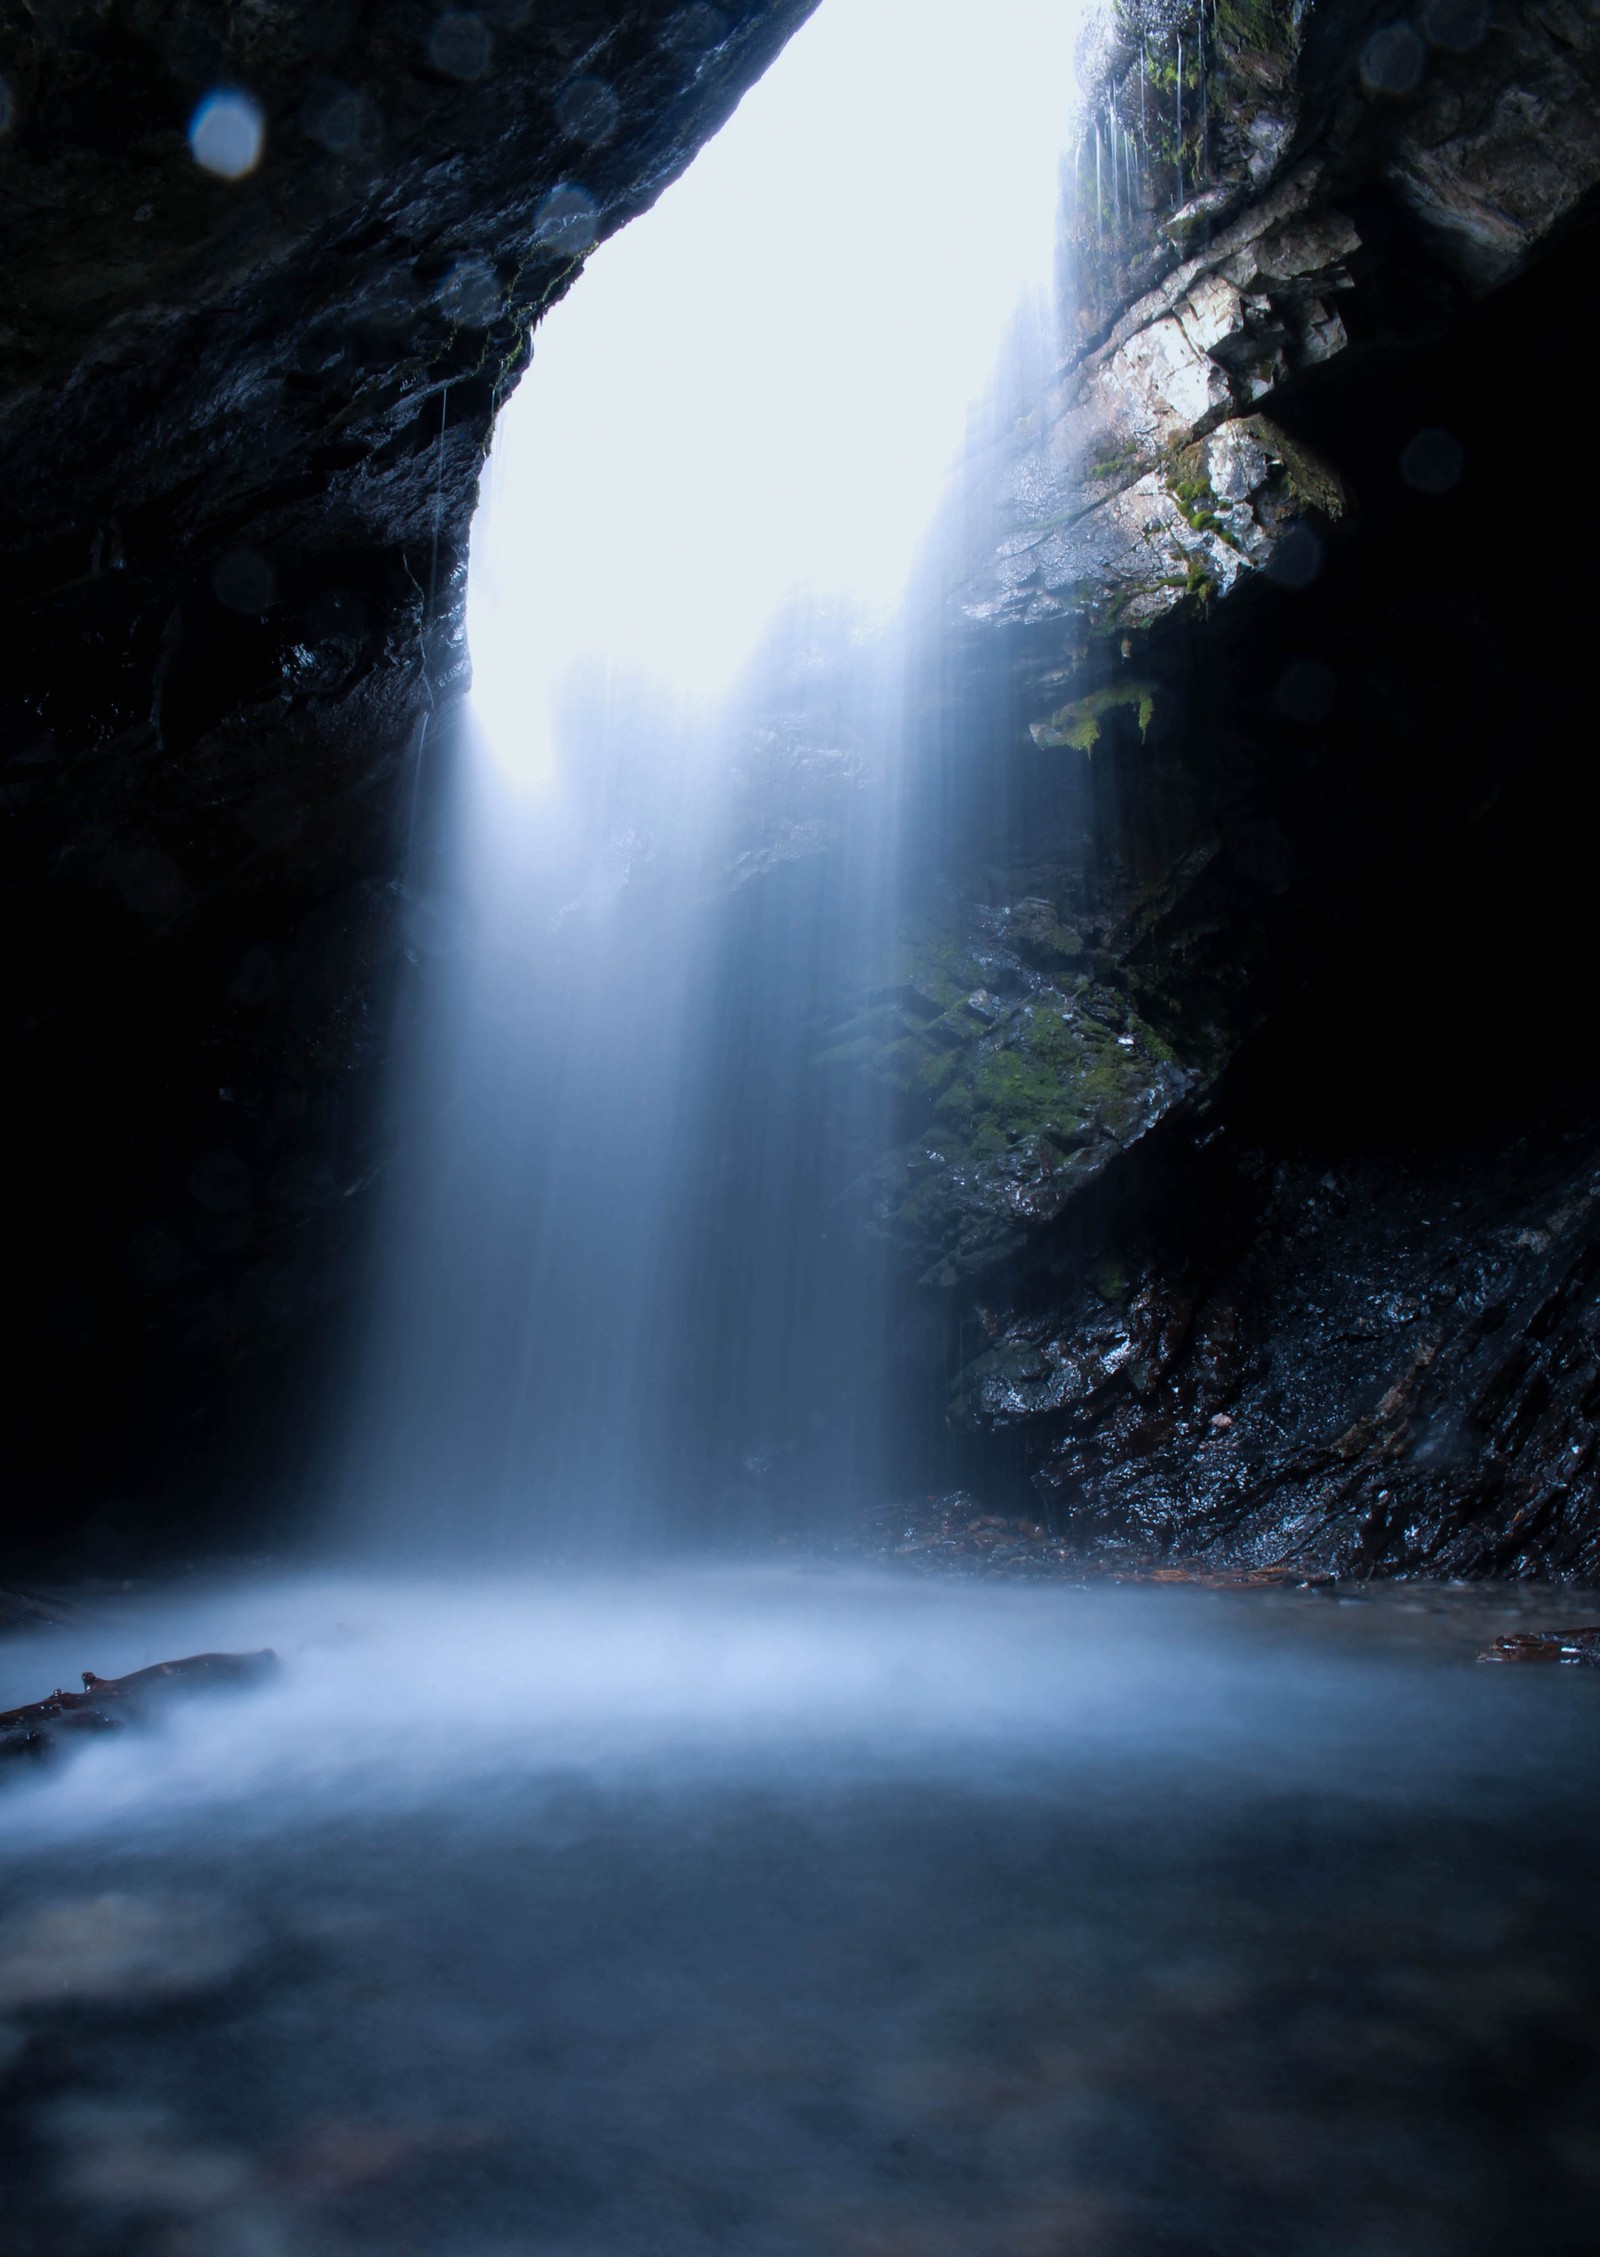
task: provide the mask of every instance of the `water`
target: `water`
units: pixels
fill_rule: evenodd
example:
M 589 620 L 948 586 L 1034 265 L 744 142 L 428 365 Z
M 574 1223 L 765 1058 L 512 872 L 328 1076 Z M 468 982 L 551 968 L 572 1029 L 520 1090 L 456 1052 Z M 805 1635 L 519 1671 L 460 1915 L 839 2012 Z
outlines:
M 1453 2257 L 1587 2248 L 1600 2173 L 1600 1825 L 1592 1801 L 1600 1711 L 1588 1673 L 1476 1670 L 1475 1650 L 1501 1627 L 1600 1611 L 1547 1593 L 1232 1594 L 945 1583 L 861 1572 L 816 1538 L 809 1568 L 663 1566 L 663 1550 L 824 1527 L 894 1493 L 893 1296 L 881 1246 L 861 1227 L 892 1111 L 855 1061 L 888 975 L 908 853 L 925 877 L 983 789 L 925 769 L 903 817 L 916 698 L 894 605 L 1020 288 L 1044 261 L 1065 92 L 1069 10 L 929 0 L 908 53 L 901 0 L 832 0 L 698 172 L 581 281 L 526 391 L 535 485 L 519 490 L 510 416 L 474 561 L 480 710 L 420 771 L 406 927 L 418 974 L 369 1335 L 335 1481 L 334 1529 L 361 1570 L 127 1594 L 0 1646 L 0 1706 L 195 1650 L 278 1648 L 282 1677 L 6 1779 L 0 1851 L 0 2133 L 9 2257 L 1210 2257 Z M 1053 321 L 1036 309 L 1010 332 L 1007 385 L 1047 358 Z M 752 230 L 695 245 L 696 210 Z
M 875 1168 L 895 1141 L 894 1096 L 869 1055 L 900 928 L 902 784 L 912 745 L 900 598 L 1020 299 L 1050 274 L 1060 141 L 1072 98 L 1072 12 L 1034 0 L 934 0 L 909 51 L 895 0 L 829 0 L 685 180 L 594 261 L 540 333 L 533 368 L 502 419 L 474 537 L 468 621 L 475 666 L 473 713 L 459 731 L 430 735 L 408 878 L 413 1033 L 395 1098 L 388 1203 L 329 1519 L 354 1547 L 447 1558 L 584 1550 L 617 1556 L 836 1515 L 891 1488 L 904 1458 L 892 1379 L 898 1321 L 885 1248 L 869 1229 Z
M 0 1858 L 0 2036 L 9 2250 L 42 2257 L 332 2257 L 401 2249 L 420 2257 L 1096 2252 L 1465 2253 L 1584 2246 L 1600 2168 L 1600 1917 L 1593 1796 L 1600 1712 L 1588 1673 L 1475 1670 L 1477 1644 L 1528 1608 L 1500 1595 L 1396 1592 L 1353 1606 L 1310 1595 L 1044 1589 L 747 1571 L 513 1583 L 299 1582 L 122 1601 L 80 1628 L 7 1643 L 0 1700 L 14 1700 L 86 1663 L 110 1672 L 201 1643 L 278 1644 L 288 1667 L 277 1687 L 181 1710 L 158 1735 L 93 1745 L 53 1778 L 8 1793 Z

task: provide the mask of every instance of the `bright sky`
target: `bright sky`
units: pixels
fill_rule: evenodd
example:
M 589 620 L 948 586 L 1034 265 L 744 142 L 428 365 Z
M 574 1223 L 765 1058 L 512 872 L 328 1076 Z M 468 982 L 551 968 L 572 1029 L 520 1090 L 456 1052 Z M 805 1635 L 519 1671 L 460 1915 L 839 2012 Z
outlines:
M 791 587 L 810 584 L 885 608 L 897 598 L 1018 299 L 1048 275 L 1079 12 L 1076 0 L 826 0 L 718 137 L 651 212 L 603 246 L 537 335 L 534 364 L 501 418 L 474 533 L 468 615 L 478 717 L 499 756 L 527 776 L 549 771 L 549 694 L 576 658 L 647 668 L 677 693 L 716 694 L 732 680 Z

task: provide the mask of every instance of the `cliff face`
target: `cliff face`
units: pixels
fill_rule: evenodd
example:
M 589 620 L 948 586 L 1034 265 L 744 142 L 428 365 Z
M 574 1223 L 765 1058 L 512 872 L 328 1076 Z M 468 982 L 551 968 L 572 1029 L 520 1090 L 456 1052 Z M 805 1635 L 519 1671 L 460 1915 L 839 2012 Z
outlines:
M 460 680 L 464 545 L 493 414 L 525 362 L 536 320 L 580 270 L 585 250 L 659 193 L 808 12 L 813 1 L 489 0 L 479 9 L 251 0 L 216 6 L 53 2 L 0 11 L 0 253 L 8 270 L 0 424 L 0 594 L 9 627 L 0 721 L 7 856 L 5 962 L 12 1143 L 13 1450 L 32 1528 L 53 1541 L 93 1505 L 102 1543 L 228 1496 L 230 1519 L 292 1479 L 300 1412 L 290 1374 L 316 1363 L 346 1291 L 373 1152 L 374 1095 L 394 977 L 428 939 L 403 882 L 407 830 L 428 783 L 427 726 Z
M 903 1044 L 912 1138 L 887 1177 L 878 1215 L 930 1287 L 950 1293 L 958 1348 L 952 1416 L 981 1483 L 1025 1480 L 1057 1524 L 1100 1551 L 1319 1568 L 1595 1572 L 1600 1530 L 1591 1465 L 1600 1362 L 1588 1225 L 1596 1081 L 1567 1004 L 1593 957 L 1584 914 L 1588 793 L 1555 622 L 1585 574 L 1582 521 L 1551 484 L 1521 395 L 1575 380 L 1596 268 L 1592 192 L 1600 171 L 1600 15 L 1439 6 L 1410 25 L 1357 9 L 1123 10 L 1101 40 L 1068 193 L 1070 336 L 1047 376 L 1017 379 L 959 506 L 957 580 L 931 639 L 965 689 L 929 733 L 967 811 L 967 849 L 932 851 Z
M 1413 22 L 1362 6 L 1135 0 L 1093 31 L 1065 228 L 1067 334 L 1018 359 L 956 499 L 913 643 L 903 959 L 873 1004 L 870 1070 L 896 1093 L 900 1141 L 869 1172 L 905 1277 L 907 1400 L 955 1376 L 921 1433 L 927 1469 L 1025 1492 L 1100 1551 L 1314 1567 L 1600 1572 L 1592 1454 L 1600 1375 L 1590 1218 L 1600 1098 L 1579 1002 L 1593 960 L 1580 616 L 1589 573 L 1580 390 L 1595 272 L 1600 12 L 1575 0 L 1520 7 L 1434 0 Z M 356 1273 L 392 999 L 434 937 L 405 865 L 444 712 L 460 683 L 464 546 L 492 416 L 588 246 L 659 192 L 808 10 L 809 3 L 177 8 L 104 0 L 0 13 L 0 241 L 7 263 L 0 594 L 11 629 L 0 710 L 13 1124 L 15 1446 L 30 1530 L 55 1546 L 88 1518 L 97 1555 L 282 1497 Z M 838 782 L 762 788 L 738 882 L 754 890 L 837 828 Z

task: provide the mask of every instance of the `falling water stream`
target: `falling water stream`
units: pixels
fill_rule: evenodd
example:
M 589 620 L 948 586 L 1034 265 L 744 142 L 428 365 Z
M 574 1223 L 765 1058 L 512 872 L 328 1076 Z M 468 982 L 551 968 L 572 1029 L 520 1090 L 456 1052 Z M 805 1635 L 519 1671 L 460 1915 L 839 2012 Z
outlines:
M 79 1594 L 75 1618 L 0 1645 L 0 1708 L 90 1666 L 107 1676 L 194 1649 L 277 1649 L 281 1676 L 8 1785 L 0 1824 L 0 2138 L 9 2252 L 50 2257 L 1402 2257 L 1578 2249 L 1600 2177 L 1600 1918 L 1592 1799 L 1600 1719 L 1583 1674 L 1475 1671 L 1477 1647 L 1534 1602 L 1495 1591 L 1233 1593 L 926 1579 L 851 1565 L 837 1532 L 895 1491 L 893 1293 L 866 1216 L 884 1099 L 849 1067 L 851 1026 L 894 947 L 918 748 L 897 606 L 1019 299 L 1048 275 L 1074 22 L 1044 0 L 923 0 L 908 48 L 902 0 L 830 0 L 659 209 L 603 249 L 553 318 L 497 440 L 473 554 L 474 716 L 426 749 L 408 891 L 417 987 L 367 1332 L 327 1511 L 336 1570 L 197 1576 L 180 1590 Z
M 1018 303 L 1047 282 L 1070 89 L 1073 14 L 1012 0 L 976 42 L 971 7 L 938 0 L 911 55 L 890 0 L 826 7 L 677 190 L 612 244 L 542 329 L 531 373 L 501 422 L 474 541 L 468 624 L 476 674 L 473 715 L 438 767 L 432 821 L 410 877 L 427 993 L 397 1133 L 400 1154 L 342 1474 L 341 1508 L 362 1541 L 462 1553 L 695 1540 L 881 1496 L 890 1477 L 885 1283 L 865 1177 L 891 1140 L 882 1095 L 864 1074 L 826 1066 L 885 979 L 895 937 L 905 661 L 896 607 Z

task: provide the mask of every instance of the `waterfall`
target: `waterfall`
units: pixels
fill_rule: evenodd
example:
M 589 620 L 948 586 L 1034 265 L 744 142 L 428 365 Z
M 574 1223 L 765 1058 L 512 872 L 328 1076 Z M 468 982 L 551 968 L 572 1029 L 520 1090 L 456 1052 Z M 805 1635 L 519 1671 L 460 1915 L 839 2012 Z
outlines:
M 413 1025 L 381 1257 L 338 1485 L 346 1527 L 427 1552 L 656 1542 L 757 1530 L 887 1492 L 895 1455 L 888 1251 L 870 1226 L 876 1169 L 894 1140 L 893 1094 L 882 1068 L 899 916 L 899 773 L 908 741 L 899 599 L 1019 296 L 1049 276 L 1074 25 L 1057 10 L 1010 0 L 1007 38 L 972 42 L 972 0 L 934 0 L 909 50 L 898 0 L 827 0 L 766 79 L 658 208 L 605 246 L 540 332 L 531 375 L 502 416 L 474 541 L 467 621 L 476 671 L 472 714 L 446 750 L 433 734 L 407 911 Z M 833 155 L 817 177 L 813 121 L 826 115 Z
M 1176 70 L 1175 77 L 1176 123 L 1175 154 L 1176 182 L 1175 204 L 1181 206 L 1183 199 L 1183 43 L 1180 29 L 1176 39 Z

